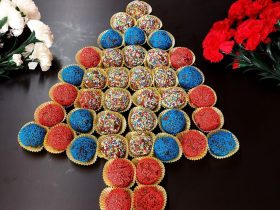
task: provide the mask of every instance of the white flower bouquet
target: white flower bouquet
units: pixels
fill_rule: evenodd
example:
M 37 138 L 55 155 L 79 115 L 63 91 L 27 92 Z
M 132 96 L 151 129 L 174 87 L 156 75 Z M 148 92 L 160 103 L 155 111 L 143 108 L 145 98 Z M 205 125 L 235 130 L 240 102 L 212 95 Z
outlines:
M 36 68 L 38 63 L 43 71 L 47 71 L 51 66 L 53 58 L 52 54 L 49 49 L 53 43 L 53 35 L 50 29 L 47 25 L 40 21 L 41 15 L 35 3 L 31 0 L 0 0 L 0 77 L 6 77 L 12 70 L 28 69 L 32 70 Z

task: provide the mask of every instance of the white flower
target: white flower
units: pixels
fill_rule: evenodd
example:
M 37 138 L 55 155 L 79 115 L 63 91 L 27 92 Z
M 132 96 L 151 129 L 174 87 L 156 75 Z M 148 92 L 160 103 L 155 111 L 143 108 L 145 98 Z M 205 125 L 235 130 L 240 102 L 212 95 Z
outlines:
M 30 29 L 33 33 L 34 30 L 36 38 L 41 41 L 45 43 L 45 44 L 48 48 L 52 46 L 53 42 L 53 35 L 51 31 L 49 26 L 38 20 L 29 20 L 27 24 Z
M 32 43 L 30 45 L 29 43 L 26 47 L 25 45 L 25 49 L 23 53 L 21 54 L 25 57 L 27 57 L 33 52 L 34 48 L 34 45 L 36 44 Z
M 25 14 L 28 19 L 32 19 L 39 20 L 41 17 L 41 15 L 38 9 L 38 8 L 33 1 L 34 0 L 12 0 L 13 3 L 18 7 L 21 12 Z
M 22 55 L 20 54 L 14 54 L 12 57 L 13 62 L 17 65 L 15 66 L 21 66 L 23 63 L 22 58 L 21 60 Z
M 39 61 L 42 71 L 47 71 L 50 67 L 52 63 L 53 58 L 52 54 L 48 48 L 45 44 L 41 42 L 36 42 L 38 43 L 35 43 L 33 52 L 32 53 L 29 57 L 31 59 L 37 61 Z
M 38 63 L 39 62 L 29 62 L 28 64 L 28 68 L 31 70 L 33 70 L 37 67 Z
M 0 3 L 0 19 L 7 17 L 8 19 L 5 25 L 0 29 L 0 33 L 4 33 L 7 32 L 9 27 L 10 27 L 12 32 L 15 35 L 13 36 L 18 36 L 22 34 L 25 24 L 24 19 L 21 15 L 21 13 L 17 10 L 16 10 L 15 6 L 11 1 L 7 0 L 1 0 Z

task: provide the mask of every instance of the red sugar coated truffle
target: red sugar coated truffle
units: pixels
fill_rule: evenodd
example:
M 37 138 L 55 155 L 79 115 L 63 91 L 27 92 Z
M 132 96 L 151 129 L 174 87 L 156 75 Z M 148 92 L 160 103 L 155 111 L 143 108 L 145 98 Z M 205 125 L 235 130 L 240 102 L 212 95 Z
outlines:
M 89 68 L 96 67 L 98 66 L 101 60 L 101 56 L 99 52 L 95 49 L 91 47 L 86 47 L 82 49 L 81 50 L 78 54 L 78 60 L 82 66 L 86 67 L 84 68 Z
M 133 201 L 133 206 L 135 210 L 163 210 L 165 205 L 165 201 L 164 192 L 159 189 L 158 187 L 154 186 L 142 186 L 135 189 L 133 197 L 134 203 Z
M 183 47 L 177 47 L 172 50 L 171 49 L 170 56 L 171 64 L 173 68 L 178 69 L 184 66 L 188 66 L 193 64 L 195 60 L 195 56 L 192 51 L 187 48 Z
M 211 107 L 204 107 L 198 109 L 193 112 L 193 120 L 197 127 L 203 131 L 208 132 L 218 129 L 222 126 L 223 122 L 223 118 L 222 114 L 217 108 Z
M 216 94 L 213 89 L 208 86 L 204 85 L 200 85 L 194 88 L 189 91 L 189 105 L 195 108 L 203 107 L 207 107 L 214 106 L 216 102 L 217 99 Z
M 132 201 L 131 196 L 128 190 L 124 189 L 119 189 L 119 188 L 117 189 L 112 189 L 107 195 L 105 199 L 105 209 L 108 210 L 130 210 L 131 208 Z
M 188 130 L 190 131 L 185 131 L 181 133 L 177 136 L 179 140 L 181 143 L 185 157 L 192 160 L 196 160 L 200 159 L 206 155 L 207 151 L 207 139 L 205 135 L 199 131 L 195 130 Z
M 118 158 L 107 163 L 109 164 L 107 169 L 105 173 L 107 173 L 105 175 L 112 186 L 117 187 L 124 188 L 128 187 L 133 183 L 134 179 L 134 174 L 135 174 L 133 165 L 132 164 L 129 160 L 125 159 Z
M 52 87 L 51 92 L 51 98 L 56 102 L 63 106 L 71 106 L 74 102 L 77 96 L 78 92 L 78 91 L 75 86 L 65 83 L 61 83 Z
M 156 158 L 148 157 L 147 158 L 143 158 L 138 161 L 136 168 L 136 178 L 139 183 L 145 185 L 151 185 L 155 184 L 161 180 L 164 174 L 163 167 Z
M 49 130 L 47 135 L 46 144 L 56 150 L 60 151 L 64 151 L 72 140 L 73 140 L 74 136 L 74 133 L 70 128 L 63 124 L 52 127 L 50 130 Z
M 57 104 L 53 103 L 49 103 L 47 104 L 43 104 L 36 109 L 35 114 L 35 118 L 38 123 L 44 126 L 51 127 L 63 121 L 65 117 L 65 111 L 63 107 Z

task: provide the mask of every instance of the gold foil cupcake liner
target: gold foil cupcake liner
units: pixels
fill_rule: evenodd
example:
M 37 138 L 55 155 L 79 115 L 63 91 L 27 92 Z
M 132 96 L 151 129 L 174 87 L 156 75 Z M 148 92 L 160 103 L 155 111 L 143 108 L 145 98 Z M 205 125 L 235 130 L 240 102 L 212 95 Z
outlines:
M 103 135 L 110 135 L 109 133 L 107 134 L 103 134 L 99 129 L 98 123 L 99 121 L 100 116 L 107 113 L 110 113 L 118 117 L 121 121 L 122 125 L 120 131 L 117 133 L 110 133 L 113 134 L 119 134 L 119 135 L 123 134 L 126 129 L 127 125 L 126 120 L 123 115 L 117 112 L 112 111 L 108 110 L 104 110 L 104 111 L 98 113 L 96 117 L 95 126 L 96 129 L 95 130 L 98 134 L 102 136 Z
M 136 192 L 142 188 L 154 186 L 152 187 L 156 187 L 162 194 L 164 199 L 164 204 L 162 209 L 160 210 L 164 210 L 166 206 L 167 202 L 167 194 L 165 190 L 162 186 L 156 185 L 138 185 L 140 186 L 136 186 L 134 189 L 133 196 L 133 210 L 138 210 L 135 207 L 135 197 L 134 199 L 135 192 Z
M 137 107 L 139 106 L 132 108 L 129 113 L 128 119 L 128 123 L 130 131 L 141 131 L 139 132 L 148 131 L 152 131 L 156 128 L 158 123 L 156 114 L 152 111 L 148 109 L 143 107 Z M 140 109 L 143 109 L 149 111 L 153 116 L 155 121 L 154 124 L 153 128 L 149 130 L 134 130 L 136 129 L 132 126 L 131 121 L 131 117 L 132 113 L 136 110 L 136 111 Z
M 237 153 L 240 147 L 240 144 L 237 137 L 231 132 L 229 130 L 223 129 L 217 129 L 217 130 L 209 132 L 207 135 L 207 139 L 213 134 L 219 131 L 221 131 L 230 132 L 232 135 L 236 143 L 236 148 L 227 155 L 225 156 L 218 156 L 212 153 L 210 149 L 208 144 L 207 143 L 208 147 L 208 150 L 211 156 L 212 156 L 217 159 L 223 159 L 228 158 L 232 156 Z M 207 141 L 208 143 L 208 140 Z
M 215 101 L 213 105 L 210 107 L 214 106 L 215 106 L 215 105 L 217 102 L 217 97 L 216 93 L 211 87 L 207 85 L 202 84 L 193 88 L 188 91 L 188 98 L 189 103 L 190 107 L 194 108 L 195 109 L 200 107 L 197 107 L 191 103 L 191 101 L 189 99 L 190 97 L 189 96 L 193 90 L 195 90 L 197 87 L 204 86 L 212 90 L 213 93 L 215 97 Z
M 77 133 L 81 135 L 84 134 L 84 135 L 89 134 L 89 135 L 94 133 L 95 129 L 96 119 L 96 112 L 94 110 L 81 108 L 75 108 L 71 110 L 68 114 L 66 120 L 67 124 Z M 73 128 L 72 127 L 70 123 L 70 118 L 73 112 L 77 111 L 78 110 L 86 110 L 90 112 L 93 119 L 92 126 L 91 130 L 87 132 L 84 133 L 77 131 Z
M 76 136 L 68 146 L 66 152 L 68 159 L 78 165 L 84 166 L 88 166 L 92 165 L 96 162 L 97 158 L 97 151 L 98 145 L 97 138 L 95 136 L 87 134 L 81 134 L 77 136 Z M 76 139 L 80 138 L 81 137 L 86 137 L 92 139 L 94 141 L 95 141 L 97 148 L 96 146 L 96 151 L 93 157 L 90 161 L 86 162 L 84 162 L 74 159 L 73 155 L 72 157 L 71 149 L 72 145 Z
M 57 103 L 59 103 L 55 101 L 53 97 L 53 92 L 55 89 L 57 87 L 64 84 L 70 85 L 76 89 L 77 93 L 79 92 L 79 89 L 75 86 L 71 84 L 64 82 L 60 82 L 55 84 L 50 88 L 49 92 L 49 96 L 51 100 Z M 74 103 L 68 106 L 64 106 L 64 107 L 68 108 L 66 107 L 71 107 Z
M 102 68 L 98 67 L 93 67 L 95 68 L 90 68 L 85 71 L 85 74 L 83 80 L 81 84 L 82 89 L 100 89 L 102 90 L 106 88 L 107 82 L 107 75 L 106 73 Z M 105 79 L 104 86 L 100 88 L 96 87 L 87 87 L 87 86 L 85 81 L 86 77 L 85 75 L 88 73 L 92 73 L 94 71 L 98 71 L 101 75 L 105 77 Z
M 64 117 L 63 120 L 62 120 L 58 123 L 56 124 L 62 123 L 66 118 L 66 111 L 64 107 L 56 102 L 52 101 L 48 101 L 48 102 L 43 103 L 37 107 L 34 113 L 34 118 L 35 122 L 39 124 L 40 125 L 42 124 L 39 122 L 38 115 L 40 110 L 46 106 L 50 104 L 52 104 L 58 106 L 62 109 L 64 113 Z M 47 127 L 46 125 L 45 127 Z
M 190 157 L 186 155 L 185 155 L 184 151 L 183 154 L 188 160 L 195 161 L 203 159 L 207 154 L 208 149 L 208 145 L 207 136 L 206 138 L 205 134 L 198 130 L 186 130 L 188 131 L 183 131 L 177 134 L 176 136 L 177 138 L 180 142 L 181 144 L 180 137 L 180 136 L 184 135 L 184 133 L 191 131 L 195 131 L 199 133 L 205 138 L 206 144 L 207 145 L 204 151 L 203 152 L 203 153 L 196 157 Z
M 125 146 L 125 156 L 122 158 L 127 159 L 128 157 L 128 153 L 129 149 L 128 146 L 127 139 L 121 135 L 117 134 L 109 134 L 107 135 L 103 135 L 98 138 L 98 145 L 97 149 L 98 147 L 97 153 L 98 157 L 103 158 L 107 160 L 113 159 L 112 158 L 106 157 L 107 156 L 103 154 L 101 150 L 101 144 L 108 136 L 113 137 L 111 136 L 116 137 L 122 141 L 122 142 Z
M 67 82 L 64 81 L 62 75 L 63 70 L 69 67 L 73 66 L 77 66 L 81 68 L 84 72 L 84 76 L 86 72 L 86 70 L 83 66 L 76 64 L 69 64 L 71 65 L 67 65 L 62 68 L 58 73 L 58 77 L 59 81 L 67 83 Z M 82 83 L 78 86 L 75 87 L 80 87 Z M 70 84 L 69 82 L 68 84 Z
M 189 50 L 193 57 L 193 59 L 190 65 L 188 66 L 191 66 L 195 63 L 196 59 L 196 57 L 193 51 L 186 47 L 175 47 L 171 49 L 170 48 L 169 54 L 171 58 L 171 54 L 174 53 L 172 52 L 179 48 L 187 48 Z
M 49 133 L 50 130 L 48 130 L 44 139 L 43 145 L 46 151 L 52 154 L 60 154 L 66 151 L 67 148 L 63 150 L 58 150 L 54 148 L 47 144 L 49 143 L 47 142 Z M 75 139 L 76 135 L 75 131 L 67 124 L 65 123 L 60 123 L 52 127 L 53 128 L 60 126 L 64 126 L 68 128 L 72 131 L 73 135 L 73 139 L 71 140 Z
M 154 112 L 158 112 L 160 110 L 161 106 L 161 95 L 157 89 L 158 88 L 152 87 L 148 87 L 146 88 L 145 88 L 138 90 L 133 94 L 131 100 L 132 98 L 132 101 L 135 106 L 139 106 L 144 108 L 148 108 L 147 107 L 141 106 L 141 105 L 137 103 L 137 100 L 140 94 L 145 90 L 150 90 L 154 92 L 159 98 L 159 101 L 157 107 L 153 110 L 149 109 Z
M 122 50 L 118 48 L 106 48 L 108 49 L 103 49 L 102 52 L 101 59 L 101 63 L 102 63 L 104 68 L 114 68 L 123 67 L 124 65 L 124 55 Z M 116 50 L 120 52 L 122 56 L 122 62 L 121 66 L 112 66 L 104 65 L 103 61 L 105 56 L 105 52 L 109 50 Z
M 170 134 L 164 133 L 158 133 L 156 136 L 155 143 L 158 138 L 169 137 L 175 140 L 178 146 L 179 150 L 178 156 L 172 160 L 168 161 L 164 161 L 160 160 L 161 161 L 164 163 L 172 163 L 176 162 L 181 159 L 181 158 L 183 154 L 182 146 L 180 142 L 177 137 L 174 136 Z M 155 155 L 155 154 L 152 155 L 156 158 L 158 158 Z M 154 153 L 154 149 L 153 147 L 153 151 Z
M 148 157 L 152 157 L 153 155 L 153 146 L 155 141 L 155 137 L 156 137 L 154 133 L 150 131 L 131 131 L 126 134 L 126 138 L 128 143 L 129 152 L 129 156 L 133 158 Z M 141 135 L 143 132 L 146 135 L 151 137 L 152 139 L 152 145 L 150 153 L 148 155 L 140 156 L 135 155 L 131 152 L 130 147 L 130 142 L 132 138 L 136 135 Z
M 111 29 L 109 29 L 104 31 L 98 36 L 97 43 L 100 49 L 101 48 L 103 51 L 105 48 L 103 48 L 100 42 L 101 39 L 104 34 L 109 30 Z M 106 48 L 107 49 L 116 49 L 121 48 L 124 44 L 124 40 L 123 33 L 122 35 L 119 31 L 112 29 L 119 34 L 122 38 L 122 44 L 120 46 L 112 48 Z
M 106 90 L 104 94 L 103 100 L 103 104 L 102 102 L 104 110 L 107 110 L 121 113 L 125 112 L 129 110 L 132 104 L 131 98 L 131 94 L 130 93 L 127 89 L 121 88 L 110 88 Z M 126 108 L 123 110 L 118 111 L 112 110 L 106 105 L 106 95 L 107 95 L 109 91 L 116 91 L 114 90 L 119 91 L 121 91 L 126 93 L 129 97 L 129 102 Z
M 140 160 L 148 159 L 152 159 L 156 161 L 160 166 L 161 170 L 161 177 L 152 185 L 157 185 L 161 183 L 165 176 L 165 167 L 163 163 L 158 158 L 152 157 L 146 156 L 148 157 L 142 157 L 134 158 L 132 161 L 134 164 L 137 170 L 137 166 L 137 165 Z M 138 180 L 137 177 L 137 171 L 136 172 L 136 184 L 140 186 L 142 185 L 146 185 L 145 184 L 141 184 Z
M 81 106 L 81 105 L 79 101 L 80 97 L 82 92 L 90 92 L 88 91 L 99 92 L 101 95 L 101 104 L 99 108 L 94 110 L 95 109 L 90 109 L 88 110 L 92 110 L 96 112 L 100 110 L 103 106 L 102 102 L 103 103 L 104 92 L 103 94 L 102 90 L 98 89 L 90 88 L 88 89 L 80 89 L 78 92 L 78 94 L 76 100 L 74 102 L 74 107 L 76 108 L 80 108 L 87 109 L 82 107 Z
M 19 135 L 18 133 L 17 139 L 19 144 L 24 150 L 35 153 L 42 151 L 44 147 L 42 143 L 42 145 L 37 147 L 27 146 L 23 145 L 19 136 Z M 48 131 L 48 127 L 44 126 L 41 125 L 35 122 L 36 121 L 32 121 L 30 122 L 29 122 L 25 124 L 21 127 L 21 129 L 31 124 L 36 124 L 41 127 L 45 129 L 47 133 Z
M 148 50 L 145 58 L 144 65 L 146 68 L 153 69 L 165 67 L 170 67 L 171 65 L 171 61 L 170 56 L 168 52 L 158 48 L 153 48 L 149 50 Z M 148 61 L 149 56 L 149 52 L 154 51 L 156 50 L 160 50 L 161 52 L 161 50 L 165 52 L 168 58 L 168 63 L 167 65 L 163 65 L 154 67 L 149 66 L 151 65 Z
M 218 108 L 214 107 L 202 107 L 195 109 L 192 114 L 192 120 L 196 126 L 199 130 L 205 133 L 208 133 L 214 131 L 219 130 L 223 127 L 224 123 L 224 118 L 223 114 Z M 196 122 L 194 118 L 195 114 L 202 109 L 204 108 L 213 108 L 211 109 L 215 110 L 216 114 L 217 112 L 220 118 L 220 123 L 219 127 L 218 127 L 215 129 L 210 131 L 206 131 L 200 128 Z
M 126 187 L 124 188 L 128 189 L 132 188 L 135 183 L 136 179 L 136 168 L 134 164 L 129 160 L 126 158 L 118 158 L 116 159 L 111 159 L 106 162 L 103 168 L 103 175 L 102 173 L 103 180 L 106 186 L 107 185 L 108 187 L 119 188 L 119 187 L 114 186 L 108 178 L 107 175 L 108 175 L 108 171 L 110 164 L 114 161 L 118 159 L 122 159 L 126 161 L 132 166 L 133 170 L 133 179 L 131 183 Z
M 76 53 L 75 58 L 75 60 L 77 64 L 84 67 L 85 68 L 87 67 L 85 67 L 80 63 L 79 56 L 83 49 L 84 50 L 86 48 L 91 48 L 95 50 L 95 51 L 99 53 L 100 57 L 100 60 L 97 66 L 94 67 L 100 67 L 102 63 L 102 49 L 101 51 L 98 47 L 92 46 L 86 46 L 82 48 Z
M 161 50 L 167 51 L 172 50 L 175 45 L 175 39 L 173 35 L 169 32 L 165 30 L 161 30 L 164 31 L 168 34 L 168 35 L 170 38 L 172 42 L 172 43 L 171 47 L 165 50 L 163 49 Z M 150 48 L 154 49 L 155 48 L 151 45 L 150 40 L 151 36 L 156 32 L 160 30 L 159 28 L 158 30 L 156 30 L 149 34 L 148 38 L 147 41 L 148 39 L 147 43 Z
M 114 14 L 110 19 L 110 27 L 114 30 L 118 31 L 119 33 L 124 34 L 124 32 L 122 32 L 116 29 L 115 28 L 113 25 L 114 18 L 118 15 L 121 14 L 127 15 L 128 17 L 132 19 L 133 23 L 133 24 L 134 25 L 127 28 L 133 27 L 135 26 L 137 21 L 136 20 L 135 18 L 125 12 L 118 12 Z
M 107 87 L 110 88 L 120 88 L 127 89 L 129 87 L 130 83 L 130 71 L 125 67 L 110 67 L 106 69 L 107 77 Z M 108 76 L 110 71 L 116 70 L 118 69 L 122 69 L 126 72 L 128 76 L 128 80 L 127 85 L 123 87 L 119 87 L 111 86 L 109 83 L 109 81 Z
M 162 100 L 160 101 L 162 101 L 161 105 L 166 109 L 181 109 L 185 108 L 188 103 L 188 97 L 187 93 L 183 88 L 179 87 L 169 87 L 167 88 L 163 88 L 159 89 L 159 91 L 161 95 Z M 168 105 L 164 104 L 164 99 L 162 95 L 166 92 L 164 91 L 172 90 L 170 89 L 175 89 L 179 90 L 183 93 L 185 100 L 184 104 L 180 105 L 182 106 L 172 108 L 167 106 Z
M 131 85 L 131 79 L 132 81 L 131 77 L 132 79 L 132 74 L 134 74 L 134 70 L 138 68 L 142 68 L 146 70 L 144 71 L 148 71 L 146 72 L 149 73 L 151 77 L 151 82 L 150 86 L 146 87 L 145 88 L 152 87 L 153 87 L 154 83 L 154 78 L 153 71 L 150 69 L 146 67 L 142 66 L 137 66 L 132 68 L 131 67 L 129 76 L 130 78 L 130 82 L 129 86 L 132 91 L 137 91 L 143 89 L 143 88 L 139 89 L 132 88 L 134 87 Z
M 145 63 L 145 62 L 147 55 L 147 51 L 143 46 L 139 45 L 128 45 L 126 46 L 122 49 L 124 57 L 124 66 L 130 69 L 132 69 L 140 66 L 142 67 Z M 134 46 L 141 48 L 145 54 L 142 64 L 137 66 L 130 66 L 126 64 L 125 59 L 125 55 L 124 51 L 129 47 L 131 47 Z
M 107 197 L 111 192 L 112 191 L 116 189 L 121 189 L 126 191 L 130 194 L 131 202 L 131 206 L 130 210 L 134 210 L 132 208 L 132 199 L 133 193 L 131 189 L 123 188 L 122 188 L 106 187 L 106 188 L 102 190 L 99 200 L 99 204 L 100 210 L 107 210 L 106 207 L 106 199 Z
M 177 87 L 179 84 L 179 82 L 177 74 L 175 70 L 169 66 L 170 67 L 164 66 L 160 67 L 156 67 L 153 72 L 154 84 L 155 88 L 160 89 L 175 87 Z M 158 71 L 160 70 L 171 71 L 172 71 L 172 73 L 175 79 L 175 84 L 173 86 L 165 87 L 157 87 L 156 83 L 156 79 L 155 76 L 157 72 Z
M 188 131 L 189 130 L 191 125 L 191 121 L 188 115 L 185 111 L 181 110 L 179 110 L 179 111 L 183 113 L 186 120 L 186 125 L 184 129 L 184 131 Z M 162 127 L 161 122 L 162 116 L 168 112 L 169 111 L 173 110 L 175 109 L 167 109 L 163 110 L 159 115 L 158 118 L 159 126 L 160 130 L 164 133 L 166 133 Z M 177 134 L 173 135 L 173 136 L 177 136 L 175 135 Z M 174 110 L 178 110 L 179 109 L 177 109 Z M 171 133 L 170 135 L 172 135 Z

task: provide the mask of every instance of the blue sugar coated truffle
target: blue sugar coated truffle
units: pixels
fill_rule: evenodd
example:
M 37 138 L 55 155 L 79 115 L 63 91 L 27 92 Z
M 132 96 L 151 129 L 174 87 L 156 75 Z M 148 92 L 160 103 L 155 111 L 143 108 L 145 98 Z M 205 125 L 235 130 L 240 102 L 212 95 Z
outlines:
M 213 133 L 214 134 L 209 135 L 208 140 L 208 145 L 210 150 L 212 154 L 221 157 L 223 157 L 228 155 L 236 149 L 237 145 L 237 143 L 234 136 L 231 132 L 222 130 L 219 130 Z
M 184 114 L 182 111 L 175 109 L 173 109 L 168 111 L 164 114 L 163 114 L 160 121 L 162 129 L 164 130 L 164 132 L 175 135 L 180 132 L 181 132 L 185 129 L 186 125 L 186 119 Z
M 93 125 L 93 117 L 90 111 L 85 109 L 78 109 L 71 113 L 69 120 L 69 122 L 72 128 L 76 131 L 82 133 L 87 133 L 92 129 Z
M 121 35 L 116 31 L 112 29 L 108 29 L 100 38 L 100 45 L 105 49 L 109 48 L 113 48 L 120 47 L 122 45 L 123 39 Z
M 183 67 L 178 74 L 178 77 L 179 83 L 184 89 L 188 90 L 197 86 L 203 83 L 204 77 L 200 71 L 196 68 L 192 66 L 185 66 L 187 67 Z
M 168 33 L 167 31 L 163 30 L 158 30 L 151 34 L 149 41 L 150 45 L 154 48 L 158 48 L 163 50 L 167 50 L 172 47 L 172 39 Z
M 46 130 L 46 129 L 37 124 L 33 123 L 31 123 L 21 128 L 19 132 L 19 139 L 21 143 L 25 146 L 38 147 L 43 145 L 43 142 L 47 131 Z
M 137 27 L 130 27 L 132 28 L 128 28 L 125 32 L 124 36 L 125 44 L 128 45 L 141 45 L 145 43 L 145 32 L 141 29 Z
M 95 141 L 92 139 L 88 137 L 80 137 L 76 139 L 75 139 L 73 143 L 71 145 L 70 151 L 73 158 L 76 160 L 83 162 L 87 162 L 91 160 L 94 156 L 95 155 L 97 146 Z
M 159 137 L 161 138 L 157 138 L 154 144 L 154 153 L 156 157 L 162 161 L 169 161 L 173 160 L 178 157 L 179 153 L 179 146 L 174 138 L 170 137 Z
M 76 86 L 79 86 L 82 82 L 84 74 L 84 71 L 80 66 L 76 65 L 71 65 L 66 67 L 62 70 L 62 71 L 61 75 L 64 82 L 69 83 Z

